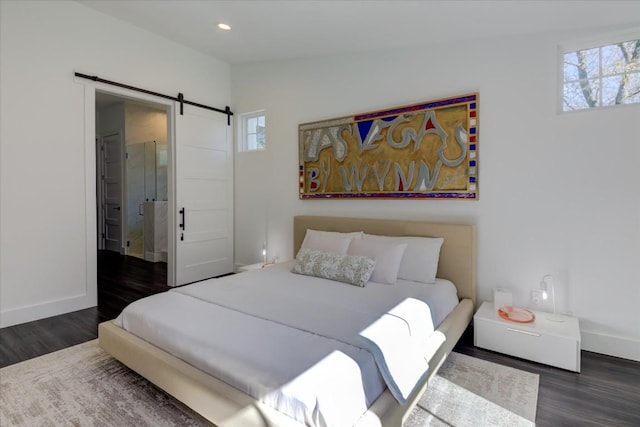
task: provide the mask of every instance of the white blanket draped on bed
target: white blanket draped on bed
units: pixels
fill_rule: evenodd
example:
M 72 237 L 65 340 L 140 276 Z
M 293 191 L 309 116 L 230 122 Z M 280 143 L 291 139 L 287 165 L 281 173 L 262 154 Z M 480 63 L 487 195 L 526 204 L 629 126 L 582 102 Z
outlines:
M 427 375 L 429 366 L 422 344 L 432 333 L 434 329 L 431 320 L 425 321 L 425 315 L 431 314 L 428 305 L 421 301 L 412 298 L 408 298 L 384 314 L 366 328 L 359 334 L 364 347 L 373 354 L 382 375 L 392 394 L 398 402 L 404 405 L 417 384 Z
M 429 344 L 434 322 L 438 324 L 457 303 L 454 286 L 449 283 L 430 285 L 412 283 L 391 285 L 369 283 L 365 288 L 289 273 L 290 264 L 282 264 L 259 271 L 206 281 L 183 287 L 133 303 L 119 317 L 117 323 L 124 328 L 305 424 L 313 426 L 350 425 L 356 422 L 387 385 L 401 402 L 425 373 L 427 366 L 420 356 L 409 359 L 401 357 Z M 438 316 L 425 303 L 434 299 L 443 300 L 446 307 L 438 306 Z M 402 322 L 390 325 L 383 315 L 388 312 L 393 319 L 403 318 Z M 382 377 L 371 354 L 377 354 L 377 363 L 383 370 Z M 393 331 L 394 340 L 389 339 L 388 330 Z M 414 308 L 403 313 L 410 304 Z

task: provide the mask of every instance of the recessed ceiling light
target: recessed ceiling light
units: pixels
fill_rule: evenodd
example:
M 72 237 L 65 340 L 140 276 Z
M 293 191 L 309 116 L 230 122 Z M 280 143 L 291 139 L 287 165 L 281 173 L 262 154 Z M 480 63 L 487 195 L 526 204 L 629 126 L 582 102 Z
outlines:
M 219 23 L 217 28 L 227 31 L 231 30 L 231 26 L 227 24 L 223 23 Z

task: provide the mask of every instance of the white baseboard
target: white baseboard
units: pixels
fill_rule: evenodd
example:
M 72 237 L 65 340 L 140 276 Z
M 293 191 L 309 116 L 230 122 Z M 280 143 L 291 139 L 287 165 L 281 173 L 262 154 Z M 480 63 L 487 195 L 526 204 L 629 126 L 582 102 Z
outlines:
M 2 328 L 50 317 L 97 306 L 97 296 L 91 296 L 84 294 L 85 295 L 74 296 L 58 300 L 45 302 L 38 304 L 0 311 L 0 328 Z
M 144 258 L 146 260 L 152 262 L 167 262 L 167 252 L 165 251 L 159 252 L 145 251 Z
M 583 350 L 589 351 L 612 356 L 636 361 L 640 361 L 640 340 L 624 337 L 615 336 L 583 330 L 581 333 L 581 345 Z

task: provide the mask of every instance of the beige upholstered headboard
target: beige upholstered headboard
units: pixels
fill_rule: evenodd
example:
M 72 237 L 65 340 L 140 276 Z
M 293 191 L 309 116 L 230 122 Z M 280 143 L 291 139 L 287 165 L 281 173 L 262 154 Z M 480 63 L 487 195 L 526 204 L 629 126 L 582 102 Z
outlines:
M 437 276 L 451 281 L 457 286 L 459 298 L 470 298 L 476 306 L 476 255 L 475 226 L 470 224 L 435 223 L 418 221 L 318 216 L 294 216 L 294 255 L 298 252 L 304 238 L 307 229 L 342 232 L 361 231 L 370 234 L 398 236 L 410 236 L 443 237 L 444 241 L 440 255 Z

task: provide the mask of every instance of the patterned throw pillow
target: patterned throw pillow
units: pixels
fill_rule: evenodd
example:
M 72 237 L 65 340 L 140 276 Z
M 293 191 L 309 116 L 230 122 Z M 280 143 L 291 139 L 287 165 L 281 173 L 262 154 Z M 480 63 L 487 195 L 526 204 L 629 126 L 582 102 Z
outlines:
M 301 249 L 298 254 L 292 272 L 299 274 L 323 278 L 331 280 L 343 282 L 362 287 L 366 285 L 375 267 L 375 260 L 365 256 L 358 256 L 329 252 L 325 252 L 307 249 Z

